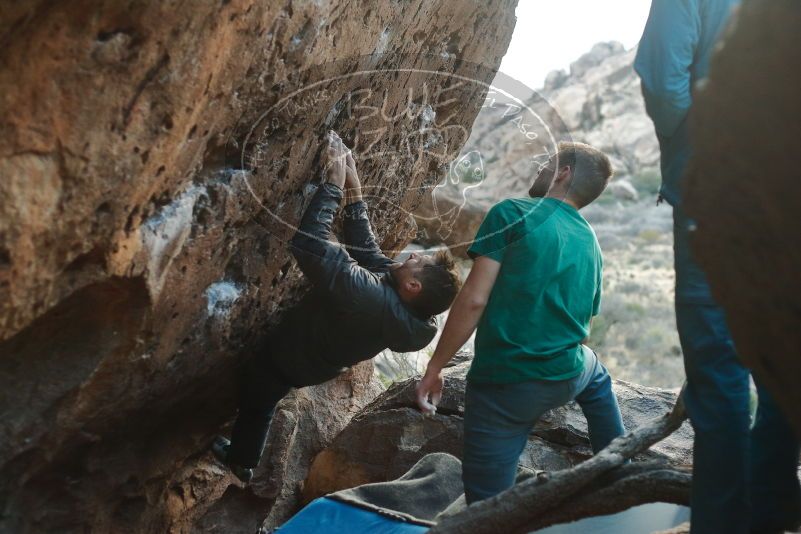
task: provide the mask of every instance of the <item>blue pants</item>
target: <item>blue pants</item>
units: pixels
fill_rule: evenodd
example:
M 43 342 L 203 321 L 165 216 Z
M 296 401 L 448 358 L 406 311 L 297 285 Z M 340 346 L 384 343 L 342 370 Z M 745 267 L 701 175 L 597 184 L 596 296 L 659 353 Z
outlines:
M 752 432 L 750 476 L 751 480 L 750 493 L 752 508 L 751 526 L 754 533 L 769 532 L 796 531 L 801 521 L 801 489 L 797 474 L 797 469 L 800 452 L 799 441 L 792 428 L 767 390 L 757 382 L 759 404 L 755 423 Z
M 228 462 L 245 468 L 257 468 L 266 443 L 269 428 L 276 406 L 292 390 L 288 380 L 280 374 L 280 370 L 272 363 L 273 352 L 265 342 L 257 348 L 240 371 L 239 382 L 239 410 L 231 434 L 231 443 L 227 457 Z
M 713 301 L 705 275 L 692 258 L 688 239 L 694 225 L 677 206 L 674 210 L 674 244 L 676 279 L 676 314 L 678 331 L 683 351 L 687 383 L 684 402 L 695 432 L 691 512 L 692 533 L 745 533 L 752 529 L 760 533 L 766 524 L 793 524 L 798 505 L 798 483 L 795 472 L 798 456 L 798 444 L 780 413 L 765 391 L 761 391 L 760 420 L 752 435 L 749 431 L 750 419 L 749 371 L 739 362 L 722 308 Z M 757 498 L 757 493 L 768 494 L 779 502 L 769 503 L 769 499 Z M 787 511 L 785 517 L 777 517 L 778 509 Z M 795 497 L 795 507 L 788 503 Z M 764 488 L 756 491 L 757 484 Z M 752 469 L 755 475 L 752 486 Z
M 538 380 L 512 384 L 481 384 L 468 382 L 466 389 L 464 427 L 463 479 L 467 504 L 499 494 L 514 484 L 520 455 L 524 449 L 531 429 L 544 412 L 563 405 L 575 399 L 587 418 L 591 444 L 594 452 L 600 451 L 614 439 L 625 433 L 617 401 L 612 390 L 610 376 L 593 351 L 584 347 L 584 369 L 580 375 L 569 380 L 557 381 Z

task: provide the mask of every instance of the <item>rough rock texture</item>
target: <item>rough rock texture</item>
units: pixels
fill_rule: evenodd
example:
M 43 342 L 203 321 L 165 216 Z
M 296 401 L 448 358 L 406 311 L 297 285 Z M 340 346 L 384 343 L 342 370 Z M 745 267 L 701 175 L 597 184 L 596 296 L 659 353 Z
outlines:
M 440 181 L 449 153 L 461 147 L 486 90 L 481 84 L 452 85 L 449 72 L 489 83 L 508 43 L 514 24 L 514 1 L 361 2 L 257 1 L 112 3 L 99 0 L 13 3 L 3 0 L 0 10 L 0 332 L 0 531 L 186 531 L 195 522 L 205 530 L 235 530 L 227 520 L 255 524 L 269 514 L 278 521 L 289 509 L 308 454 L 320 449 L 373 394 L 370 365 L 285 403 L 276 425 L 284 429 L 283 480 L 259 479 L 251 492 L 237 489 L 204 452 L 210 438 L 232 416 L 233 371 L 249 345 L 302 291 L 301 277 L 284 246 L 316 176 L 319 139 L 328 128 L 337 128 L 355 147 L 375 227 L 386 250 L 405 244 L 412 226 L 406 213 L 420 201 L 420 188 Z M 353 71 L 376 70 L 356 77 Z
M 297 390 L 278 406 L 264 455 L 245 496 L 236 483 L 225 490 L 233 495 L 212 503 L 202 503 L 210 508 L 192 527 L 204 532 L 229 532 L 241 525 L 243 531 L 250 531 L 263 524 L 270 527 L 277 527 L 296 512 L 300 502 L 300 495 L 311 461 L 318 451 L 333 439 L 352 417 L 362 409 L 368 400 L 376 397 L 380 391 L 378 384 L 373 378 L 373 367 L 369 364 L 360 364 L 335 380 L 317 387 Z M 253 504 L 248 507 L 243 506 L 243 502 Z
M 604 151 L 611 159 L 617 174 L 609 192 L 624 200 L 636 200 L 638 194 L 630 182 L 645 174 L 658 172 L 659 149 L 652 123 L 645 112 L 638 76 L 632 68 L 636 49 L 626 50 L 619 42 L 597 43 L 590 51 L 571 64 L 570 72 L 556 71 L 549 74 L 543 87 L 536 92 L 502 75 L 494 81 L 498 94 L 490 93 L 475 123 L 469 139 L 462 152 L 469 163 L 460 168 L 457 162 L 446 181 L 436 188 L 433 197 L 427 197 L 415 213 L 422 241 L 429 243 L 444 242 L 460 254 L 466 250 L 464 245 L 472 240 L 488 208 L 506 197 L 525 196 L 539 168 L 547 159 L 546 153 L 555 153 L 557 141 L 570 140 L 588 143 Z M 477 171 L 473 180 L 465 179 L 465 171 Z M 501 90 L 510 93 L 513 97 L 501 98 Z
M 414 390 L 415 379 L 396 384 L 360 412 L 324 451 L 319 453 L 312 464 L 304 489 L 304 500 L 310 500 L 326 493 L 361 484 L 392 479 L 401 475 L 422 457 L 432 452 L 446 452 L 461 458 L 465 376 L 470 364 L 466 362 L 446 369 L 446 385 L 443 398 L 435 415 L 430 417 L 423 416 L 416 406 Z M 575 402 L 546 414 L 534 428 L 520 463 L 523 468 L 549 471 L 561 469 L 577 464 L 591 455 L 585 418 Z M 626 427 L 631 430 L 669 411 L 675 402 L 676 393 L 617 381 L 614 385 Z M 692 462 L 692 430 L 686 421 L 679 430 L 655 446 L 641 459 L 664 460 L 676 467 L 690 467 Z
M 724 306 L 739 354 L 776 396 L 801 434 L 801 358 L 801 304 L 801 226 L 799 215 L 801 184 L 799 177 L 801 146 L 801 70 L 787 67 L 801 65 L 801 4 L 791 1 L 747 0 L 742 5 L 735 24 L 725 39 L 725 45 L 712 61 L 709 81 L 699 93 L 690 120 L 695 153 L 687 178 L 687 209 L 698 222 L 695 250 L 708 274 L 715 297 Z M 769 79 L 778 79 L 781 83 L 764 83 Z

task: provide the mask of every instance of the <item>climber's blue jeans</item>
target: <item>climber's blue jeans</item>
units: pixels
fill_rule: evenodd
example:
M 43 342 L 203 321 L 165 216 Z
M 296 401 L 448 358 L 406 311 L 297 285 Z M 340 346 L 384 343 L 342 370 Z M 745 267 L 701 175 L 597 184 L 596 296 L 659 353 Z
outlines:
M 524 449 L 531 429 L 545 411 L 564 405 L 575 399 L 587 418 L 591 444 L 594 452 L 600 451 L 614 439 L 625 433 L 616 397 L 613 392 L 610 376 L 593 351 L 584 346 L 584 369 L 578 377 L 562 381 L 537 380 L 513 384 L 486 384 L 468 383 L 466 389 L 464 427 L 463 480 L 467 503 L 488 498 L 514 485 L 520 455 Z
M 715 303 L 703 271 L 692 258 L 689 239 L 694 224 L 677 206 L 674 210 L 674 244 L 676 279 L 676 317 L 687 377 L 686 408 L 695 432 L 693 476 L 691 495 L 691 529 L 693 533 L 730 533 L 763 532 L 766 524 L 792 524 L 798 512 L 798 483 L 796 473 L 798 458 L 798 443 L 788 425 L 767 393 L 760 388 L 759 418 L 752 435 L 749 431 L 750 419 L 749 372 L 738 359 L 722 308 Z

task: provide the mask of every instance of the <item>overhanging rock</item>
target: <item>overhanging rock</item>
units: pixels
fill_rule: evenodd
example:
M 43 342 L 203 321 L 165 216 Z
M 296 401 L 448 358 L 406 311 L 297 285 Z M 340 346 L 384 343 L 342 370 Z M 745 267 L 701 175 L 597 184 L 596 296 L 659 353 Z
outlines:
M 386 251 L 402 247 L 412 229 L 408 213 L 440 178 L 449 152 L 460 148 L 511 37 L 515 1 L 314 2 L 310 0 L 259 2 L 253 0 L 119 3 L 36 0 L 4 6 L 0 18 L 0 297 L 0 456 L 1 530 L 91 530 L 99 532 L 188 530 L 202 520 L 204 530 L 229 530 L 259 523 L 277 502 L 290 503 L 306 467 L 289 465 L 292 476 L 242 492 L 204 454 L 209 439 L 233 413 L 234 371 L 250 343 L 302 293 L 302 279 L 285 246 L 318 174 L 318 149 L 323 132 L 333 127 L 354 144 L 376 231 Z M 288 457 L 303 459 L 320 448 L 375 394 L 368 366 L 285 404 Z M 455 86 L 452 73 L 479 82 Z

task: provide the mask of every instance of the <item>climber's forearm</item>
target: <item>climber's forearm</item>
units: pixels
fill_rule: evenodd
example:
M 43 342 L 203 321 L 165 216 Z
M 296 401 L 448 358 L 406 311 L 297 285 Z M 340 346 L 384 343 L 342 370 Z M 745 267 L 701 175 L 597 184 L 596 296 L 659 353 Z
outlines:
M 325 286 L 335 271 L 341 270 L 352 260 L 343 248 L 329 240 L 334 217 L 343 193 L 340 187 L 330 183 L 324 183 L 317 190 L 303 216 L 297 232 L 290 242 L 290 250 L 295 257 L 301 270 L 316 285 Z
M 362 200 L 362 194 L 360 186 L 353 187 L 349 187 L 346 185 L 344 192 L 344 203 L 346 206 L 351 204 Z
M 327 182 L 319 186 L 312 199 L 305 211 L 299 225 L 298 230 L 292 240 L 293 246 L 300 248 L 316 247 L 325 244 L 320 241 L 327 241 L 330 237 L 334 216 L 343 195 L 342 189 L 334 184 Z
M 348 249 L 349 254 L 363 267 L 374 272 L 386 272 L 396 262 L 383 254 L 370 227 L 366 203 L 361 200 L 347 203 L 343 211 L 343 230 L 344 242 Z

